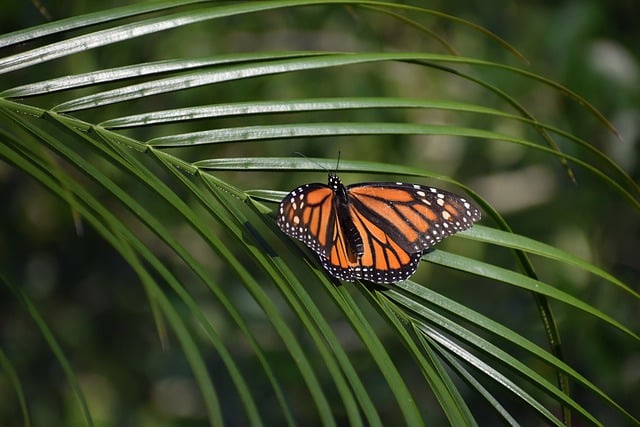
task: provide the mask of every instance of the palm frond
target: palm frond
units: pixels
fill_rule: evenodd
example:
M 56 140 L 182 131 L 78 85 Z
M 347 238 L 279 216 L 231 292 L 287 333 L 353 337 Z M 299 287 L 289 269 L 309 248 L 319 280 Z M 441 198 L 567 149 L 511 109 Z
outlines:
M 586 400 L 569 392 L 569 381 L 628 422 L 640 424 L 633 413 L 563 357 L 559 322 L 551 307 L 596 320 L 636 346 L 640 336 L 619 314 L 557 281 L 547 268 L 571 268 L 615 298 L 639 301 L 640 295 L 630 282 L 593 263 L 524 233 L 513 233 L 511 221 L 474 189 L 472 175 L 491 171 L 489 144 L 506 144 L 545 166 L 563 164 L 569 176 L 585 176 L 612 192 L 631 213 L 640 210 L 640 187 L 618 164 L 586 140 L 536 112 L 485 73 L 499 73 L 569 98 L 607 131 L 616 132 L 610 122 L 584 98 L 555 81 L 520 67 L 458 54 L 458 48 L 429 28 L 428 20 L 448 21 L 519 56 L 519 52 L 488 30 L 460 18 L 429 9 L 375 1 L 280 1 L 262 2 L 172 2 L 136 5 L 66 19 L 0 36 L 0 46 L 18 51 L 0 58 L 0 72 L 8 77 L 0 92 L 0 157 L 65 203 L 79 231 L 84 223 L 116 252 L 130 282 L 138 282 L 155 327 L 159 343 L 127 368 L 149 372 L 137 378 L 157 384 L 166 376 L 182 375 L 185 363 L 199 395 L 190 416 L 208 419 L 211 424 L 238 423 L 253 425 L 318 421 L 324 425 L 382 425 L 401 419 L 411 426 L 446 420 L 452 425 L 484 425 L 485 407 L 510 426 L 535 420 L 554 425 L 570 424 L 574 414 L 594 426 L 607 424 Z M 271 214 L 285 192 L 300 183 L 283 177 L 313 175 L 335 169 L 338 151 L 340 173 L 352 176 L 390 175 L 434 182 L 469 194 L 486 212 L 486 222 L 458 235 L 424 256 L 421 269 L 433 273 L 429 281 L 450 284 L 453 293 L 478 291 L 481 286 L 500 285 L 518 298 L 531 298 L 543 317 L 536 322 L 552 351 L 544 350 L 532 337 L 429 285 L 424 273 L 390 288 L 371 288 L 363 284 L 337 286 L 310 252 L 280 233 Z M 220 39 L 243 19 L 279 20 L 283 13 L 313 22 L 308 10 L 336 13 L 340 19 L 380 20 L 414 30 L 448 53 L 361 49 L 347 52 L 338 45 L 315 49 L 291 42 L 236 53 L 194 43 L 188 29 Z M 29 315 L 67 379 L 87 426 L 93 423 L 96 395 L 72 361 L 83 345 L 57 339 L 56 321 L 47 317 L 48 300 L 36 301 L 3 275 L 3 286 L 11 291 L 12 316 Z M 33 421 L 32 408 L 50 399 L 24 394 L 21 378 L 30 375 L 3 337 L 0 359 L 19 406 L 1 410 L 11 420 Z M 448 94 L 405 96 L 396 75 L 400 71 L 423 81 L 460 82 L 471 94 L 458 99 Z M 454 163 L 472 163 L 474 168 L 443 167 L 441 172 L 419 165 L 423 147 L 463 140 L 467 147 Z M 132 43 L 122 50 L 144 51 L 145 37 L 153 37 L 154 47 L 140 56 L 91 58 L 114 43 Z M 98 360 L 88 361 L 98 376 L 108 377 Z M 113 380 L 112 389 L 123 390 L 126 382 Z M 122 405 L 140 412 L 141 402 Z M 135 328 L 123 334 L 135 340 Z M 300 150 L 310 157 L 290 156 Z M 166 356 L 170 366 L 157 365 Z

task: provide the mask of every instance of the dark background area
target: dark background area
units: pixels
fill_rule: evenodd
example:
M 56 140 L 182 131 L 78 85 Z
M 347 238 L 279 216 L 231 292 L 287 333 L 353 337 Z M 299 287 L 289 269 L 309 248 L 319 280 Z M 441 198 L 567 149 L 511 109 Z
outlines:
M 186 425 L 203 417 L 188 366 L 178 352 L 159 352 L 160 345 L 148 301 L 137 277 L 113 249 L 88 227 L 79 235 L 68 207 L 23 173 L 0 160 L 0 255 L 2 269 L 28 294 L 67 351 L 91 401 L 103 404 L 92 408 L 97 419 L 113 425 L 156 423 Z M 593 176 L 576 167 L 577 184 L 573 184 L 558 161 L 506 143 L 379 136 L 224 146 L 185 153 L 186 160 L 230 156 L 287 156 L 297 150 L 310 157 L 336 157 L 404 164 L 454 176 L 482 195 L 504 215 L 515 232 L 554 245 L 604 268 L 638 291 L 640 287 L 640 220 L 630 204 Z M 561 83 L 588 100 L 618 128 L 620 140 L 575 102 L 547 87 L 489 69 L 473 70 L 519 99 L 536 116 L 581 137 L 613 158 L 637 183 L 640 172 L 640 51 L 639 2 L 638 1 L 453 1 L 431 2 L 428 7 L 483 25 L 518 49 L 530 62 L 531 70 Z M 195 25 L 164 35 L 150 35 L 143 43 L 124 42 L 46 64 L 46 76 L 57 76 L 144 61 L 265 50 L 404 50 L 446 53 L 436 42 L 396 21 L 367 12 L 339 9 L 303 8 Z M 173 94 L 171 107 L 259 99 L 338 96 L 405 96 L 450 99 L 500 108 L 500 101 L 447 74 L 387 65 L 364 66 L 355 82 L 347 72 L 328 76 L 320 71 L 226 83 Z M 75 417 L 63 372 L 17 298 L 5 287 L 0 287 L 0 348 L 20 359 L 12 358 L 33 409 L 34 425 L 64 425 Z M 640 392 L 640 350 L 637 343 L 597 320 L 555 303 L 568 362 L 626 407 L 634 409 Z M 449 275 L 432 283 L 438 292 L 470 305 L 545 345 L 533 301 L 507 287 L 488 283 L 482 292 L 470 291 L 468 285 L 449 286 Z M 638 332 L 640 324 L 639 304 L 596 277 L 540 259 L 533 259 L 544 281 L 581 297 Z M 117 2 L 41 2 L 44 14 L 30 1 L 0 4 L 0 23 L 3 33 L 58 19 L 125 4 Z M 424 23 L 457 48 L 463 55 L 528 67 L 494 41 L 447 21 L 430 18 Z M 454 117 L 455 113 L 393 111 L 348 112 L 362 120 L 450 122 L 502 130 L 503 122 L 481 123 L 482 117 Z M 289 190 L 301 183 L 326 179 L 318 174 L 229 173 L 223 177 L 241 188 Z M 124 132 L 143 140 L 166 134 L 240 124 L 233 118 L 140 129 Z M 161 98 L 144 100 L 134 107 L 117 105 L 77 115 L 90 122 L 158 107 Z M 3 78 L 0 90 L 38 78 L 38 67 L 29 68 L 27 76 L 15 73 Z M 0 419 L 19 420 L 18 404 L 12 397 L 0 398 Z M 506 252 L 484 254 L 487 261 L 515 266 Z M 0 374 L 0 396 L 14 396 L 13 390 Z M 572 144 L 560 141 L 561 148 L 570 154 L 582 152 Z M 173 409 L 164 395 L 185 397 Z M 417 278 L 440 274 L 422 266 Z M 237 355 L 251 365 L 250 355 L 238 347 Z M 371 178 L 351 175 L 343 178 L 349 183 Z M 298 117 L 281 115 L 279 122 L 296 121 Z M 319 113 L 313 121 L 332 120 Z M 43 96 L 38 102 L 48 106 L 50 101 Z M 482 414 L 482 402 L 472 408 Z M 211 356 L 211 366 L 221 362 Z M 274 346 L 274 355 L 285 350 Z

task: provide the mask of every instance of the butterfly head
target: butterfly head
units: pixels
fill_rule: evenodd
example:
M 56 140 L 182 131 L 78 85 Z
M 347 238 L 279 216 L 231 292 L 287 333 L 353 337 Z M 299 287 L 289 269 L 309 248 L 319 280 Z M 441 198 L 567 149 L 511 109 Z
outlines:
M 335 192 L 339 191 L 342 186 L 342 188 L 344 187 L 341 180 L 338 175 L 332 172 L 328 174 L 328 186 L 332 188 L 333 191 Z

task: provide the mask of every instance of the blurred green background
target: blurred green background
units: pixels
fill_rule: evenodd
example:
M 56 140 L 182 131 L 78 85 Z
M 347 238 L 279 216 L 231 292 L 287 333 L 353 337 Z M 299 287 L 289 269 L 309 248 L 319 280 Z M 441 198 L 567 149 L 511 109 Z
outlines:
M 203 414 L 189 368 L 180 351 L 159 351 L 161 346 L 143 287 L 125 262 L 89 227 L 79 233 L 67 206 L 25 175 L 0 160 L 0 256 L 2 268 L 30 296 L 62 344 L 88 393 L 96 420 L 115 425 L 188 425 L 202 421 Z M 189 160 L 231 156 L 287 156 L 296 151 L 311 157 L 336 157 L 404 164 L 455 177 L 478 192 L 503 214 L 516 232 L 554 245 L 599 265 L 640 291 L 640 222 L 636 211 L 593 176 L 576 167 L 577 185 L 573 184 L 558 161 L 503 142 L 471 142 L 456 138 L 414 138 L 407 136 L 374 136 L 223 145 L 175 153 Z M 637 182 L 640 175 L 640 44 L 640 3 L 634 0 L 602 1 L 542 1 L 523 2 L 495 1 L 432 1 L 428 7 L 480 24 L 505 39 L 529 59 L 531 70 L 563 84 L 583 96 L 611 120 L 620 133 L 620 141 L 581 107 L 557 91 L 489 69 L 473 70 L 517 98 L 536 116 L 583 138 L 613 158 Z M 446 52 L 434 40 L 396 21 L 358 9 L 309 7 L 208 22 L 105 47 L 35 67 L 3 77 L 1 90 L 47 76 L 58 76 L 146 61 L 241 52 L 293 50 L 404 51 Z M 134 105 L 118 105 L 77 114 L 83 121 L 96 122 L 137 111 L 195 105 L 258 99 L 340 96 L 408 96 L 449 99 L 498 107 L 502 103 L 464 81 L 436 72 L 426 75 L 422 67 L 363 65 L 354 80 L 349 72 L 317 71 L 224 83 L 139 101 Z M 0 346 L 12 357 L 34 412 L 34 425 L 64 425 L 75 410 L 61 369 L 29 317 L 6 287 L 0 287 Z M 640 351 L 637 344 L 596 320 L 556 304 L 567 361 L 625 406 L 634 409 L 640 394 Z M 469 282 L 449 287 L 449 274 L 422 267 L 417 275 L 442 278 L 430 281 L 436 290 L 505 323 L 545 346 L 534 304 L 527 295 L 488 282 L 481 292 L 469 291 Z M 544 279 L 587 300 L 638 332 L 640 328 L 640 308 L 591 276 L 534 259 Z M 3 33 L 38 25 L 43 22 L 119 6 L 126 2 L 18 2 L 0 3 L 0 20 Z M 425 23 L 465 55 L 527 67 L 493 40 L 447 21 L 429 17 Z M 351 119 L 450 123 L 498 129 L 505 123 L 482 123 L 479 117 L 457 117 L 454 113 L 394 110 L 349 112 Z M 289 190 L 302 183 L 327 179 L 322 174 L 273 174 L 228 172 L 220 176 L 241 188 Z M 130 130 L 123 133 L 144 140 L 165 134 L 251 124 L 228 118 Z M 19 425 L 19 410 L 9 383 L 0 375 L 0 423 Z M 486 260 L 515 265 L 508 253 L 485 253 Z M 251 370 L 251 355 L 239 342 L 234 354 Z M 47 107 L 61 98 L 39 97 L 34 103 Z M 351 175 L 342 177 L 349 183 L 373 178 Z M 282 123 L 299 119 L 282 113 L 276 120 Z M 220 362 L 213 353 L 208 361 L 213 372 Z M 273 340 L 273 358 L 285 350 Z M 565 143 L 560 147 L 571 155 L 577 148 Z M 332 120 L 318 113 L 308 121 Z M 210 315 L 216 317 L 216 302 L 210 302 Z M 259 329 L 261 313 L 256 313 L 253 325 Z M 176 402 L 166 396 L 182 396 L 184 401 Z M 273 119 L 257 117 L 256 125 Z M 482 414 L 482 401 L 472 408 Z M 225 405 L 240 405 L 231 398 Z M 221 261 L 212 258 L 212 269 Z M 254 306 L 247 300 L 247 313 Z

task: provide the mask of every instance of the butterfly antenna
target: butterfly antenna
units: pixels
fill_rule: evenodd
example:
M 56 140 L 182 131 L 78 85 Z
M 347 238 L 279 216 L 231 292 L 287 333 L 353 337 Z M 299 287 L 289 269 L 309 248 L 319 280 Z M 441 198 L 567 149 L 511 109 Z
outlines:
M 321 164 L 314 159 L 307 156 L 300 152 L 294 152 L 293 154 L 297 155 L 313 163 L 319 167 L 320 168 L 324 170 L 328 173 L 329 173 L 329 170 Z

